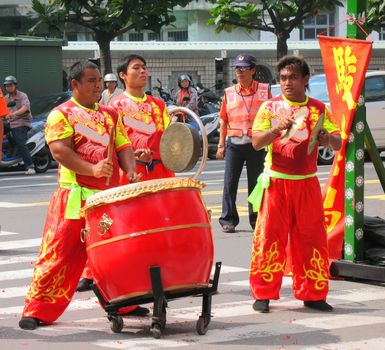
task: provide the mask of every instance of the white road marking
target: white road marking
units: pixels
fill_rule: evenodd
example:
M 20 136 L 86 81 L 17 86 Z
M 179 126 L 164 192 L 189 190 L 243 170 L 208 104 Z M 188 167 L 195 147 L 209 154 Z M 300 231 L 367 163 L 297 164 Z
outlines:
M 237 272 L 245 272 L 249 271 L 249 270 L 245 268 L 231 266 L 223 265 L 222 264 L 220 274 L 234 273 Z M 214 264 L 212 269 L 212 273 L 214 273 L 215 269 L 215 264 Z
M 0 273 L 0 281 L 5 281 L 21 279 L 27 278 L 31 278 L 33 273 L 33 269 L 22 269 L 22 270 L 2 271 Z
M 384 349 L 385 338 L 375 338 L 371 339 L 366 339 L 359 341 L 346 342 L 330 343 L 325 344 L 323 347 L 310 347 L 302 348 L 302 350 L 319 350 L 321 349 L 330 350 L 334 349 L 339 350 L 380 350 Z
M 219 283 L 222 285 L 234 286 L 245 287 L 249 287 L 250 285 L 249 280 L 241 280 L 237 281 L 221 282 Z M 292 284 L 292 278 L 290 277 L 285 276 L 283 277 L 282 286 L 291 286 Z
M 347 325 L 350 327 L 357 327 L 369 325 L 380 324 L 385 324 L 385 310 L 380 310 L 378 311 L 373 311 L 369 313 L 355 313 L 353 318 L 351 314 L 339 315 L 334 315 L 327 317 L 308 318 L 300 320 L 294 320 L 293 323 L 296 324 L 314 328 L 331 330 L 341 328 Z
M 42 203 L 20 203 L 4 202 L 0 202 L 0 208 L 13 208 L 28 207 L 32 207 L 40 205 L 42 205 Z M 44 206 L 45 205 L 48 203 L 44 202 Z
M 272 337 L 282 337 L 282 344 L 288 336 L 293 335 L 314 332 L 314 328 L 306 323 L 302 324 L 291 323 L 290 326 L 287 322 L 277 323 L 265 323 L 261 322 L 261 317 L 259 314 L 253 323 L 242 326 L 238 326 L 232 327 L 230 323 L 225 328 L 213 329 L 209 328 L 208 333 L 203 337 L 193 333 L 193 329 L 188 335 L 188 339 L 178 334 L 167 335 L 167 339 L 161 341 L 147 337 L 131 339 L 123 339 L 112 341 L 98 341 L 93 344 L 107 348 L 119 349 L 151 350 L 153 349 L 179 347 L 201 344 L 225 344 L 229 342 L 236 342 L 241 340 L 250 339 Z M 325 343 L 321 345 L 323 347 L 315 347 L 305 348 L 308 350 L 332 349 L 345 350 L 357 349 L 357 347 L 348 347 L 348 344 L 355 345 L 364 345 L 369 344 L 367 340 L 344 343 L 344 347 L 340 347 L 341 343 L 334 347 L 330 347 L 325 338 Z M 342 323 L 334 324 L 334 328 L 327 329 L 338 329 L 350 327 L 351 315 L 345 315 Z M 369 350 L 382 349 L 385 338 L 377 338 L 372 340 L 373 347 L 364 347 Z M 380 320 L 385 323 L 385 317 L 381 315 Z M 361 322 L 355 322 L 353 326 L 360 326 Z M 368 325 L 367 320 L 364 320 L 362 325 Z M 325 317 L 321 316 L 314 319 L 322 319 Z M 310 320 L 307 318 L 304 322 Z
M 0 266 L 3 265 L 13 264 L 24 263 L 34 263 L 37 257 L 37 255 L 22 255 L 20 256 L 0 256 Z
M 34 239 L 29 239 L 10 241 L 1 241 L 0 244 L 0 251 L 3 250 L 12 250 L 26 248 L 36 247 L 40 246 L 42 239 L 40 238 L 36 238 Z
M 25 287 L 14 287 L 2 289 L 0 287 L 0 299 L 11 298 L 25 296 L 27 293 L 29 287 L 27 286 L 23 286 Z
M 0 185 L 0 189 L 4 190 L 7 189 L 12 189 L 25 188 L 40 187 L 53 186 L 57 187 L 59 185 L 55 182 L 47 182 L 49 183 L 44 183 L 32 184 L 28 183 L 20 185 L 1 186 Z M 28 179 L 30 179 L 29 177 Z
M 18 235 L 18 233 L 14 232 L 4 231 L 0 231 L 0 236 L 16 235 Z
M 76 299 L 72 300 L 66 311 L 70 311 L 87 310 L 91 309 L 102 308 L 101 307 L 96 297 L 91 297 L 93 298 L 88 298 Z M 19 314 L 23 311 L 23 306 L 12 306 L 14 307 L 4 308 L 0 308 L 0 316 L 15 314 Z

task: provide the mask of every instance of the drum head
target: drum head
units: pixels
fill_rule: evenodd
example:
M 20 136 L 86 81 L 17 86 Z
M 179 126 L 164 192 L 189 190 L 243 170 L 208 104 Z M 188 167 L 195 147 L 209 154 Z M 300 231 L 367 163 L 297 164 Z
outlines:
M 167 127 L 161 138 L 160 145 L 160 156 L 163 163 L 167 168 L 174 172 L 183 172 L 192 169 L 196 164 L 200 155 L 200 140 L 198 132 L 188 124 L 176 122 Z

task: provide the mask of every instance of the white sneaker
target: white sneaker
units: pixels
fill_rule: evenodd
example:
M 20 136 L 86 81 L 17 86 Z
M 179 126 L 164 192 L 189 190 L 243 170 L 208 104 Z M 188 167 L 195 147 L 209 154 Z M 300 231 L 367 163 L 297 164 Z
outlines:
M 25 175 L 35 175 L 36 173 L 35 169 L 33 168 L 28 168 L 26 172 L 25 171 Z

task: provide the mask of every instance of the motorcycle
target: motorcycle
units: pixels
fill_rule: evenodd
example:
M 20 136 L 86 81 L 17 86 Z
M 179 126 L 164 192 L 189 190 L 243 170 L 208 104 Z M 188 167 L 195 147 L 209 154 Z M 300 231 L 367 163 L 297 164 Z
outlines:
M 216 159 L 216 155 L 217 147 L 219 140 L 219 108 L 212 113 L 209 113 L 200 117 L 201 120 L 205 129 L 208 141 L 208 159 Z M 199 128 L 196 122 L 190 116 L 183 113 L 177 110 L 176 112 L 171 114 L 172 122 L 184 122 L 188 124 L 199 132 Z M 163 99 L 168 107 L 176 107 L 173 100 L 171 96 L 171 92 L 167 88 L 163 87 L 161 81 L 157 79 L 159 86 L 153 88 L 158 91 L 159 96 Z M 188 102 L 189 97 L 185 97 L 186 102 Z
M 32 122 L 32 126 L 27 135 L 28 138 L 26 144 L 29 151 L 32 157 L 35 169 L 37 173 L 44 173 L 50 168 L 52 160 L 51 154 L 45 140 L 45 121 L 40 120 Z M 6 120 L 4 122 L 4 127 L 5 133 L 2 146 L 3 153 L 2 158 L 0 161 L 0 169 L 12 168 L 13 167 L 17 168 L 23 164 L 22 158 L 18 155 L 17 148 L 12 136 L 12 134 Z M 7 103 L 10 108 L 15 105 L 15 101 Z
M 214 92 L 209 89 L 209 88 L 204 87 L 201 83 L 197 83 L 198 99 L 198 106 L 199 112 L 201 116 L 211 114 L 219 111 L 220 109 L 221 101 L 222 101 L 221 97 Z
M 163 99 L 167 106 L 172 105 L 174 105 L 174 102 L 172 98 L 172 94 L 170 90 L 166 87 L 163 86 L 161 81 L 159 80 L 161 79 L 157 79 L 159 86 L 154 87 L 153 89 L 157 91 L 160 98 Z
M 219 112 L 215 112 L 207 115 L 201 116 L 200 118 L 206 131 L 206 133 L 208 141 L 208 158 L 211 159 L 216 159 L 216 154 L 219 141 Z

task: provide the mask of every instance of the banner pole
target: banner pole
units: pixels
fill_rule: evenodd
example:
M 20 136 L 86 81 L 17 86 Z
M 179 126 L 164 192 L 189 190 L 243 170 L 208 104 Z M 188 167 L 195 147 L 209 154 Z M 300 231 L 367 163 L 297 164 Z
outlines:
M 364 102 L 365 94 L 365 84 L 362 89 L 352 125 L 347 146 L 346 153 L 345 182 L 345 219 L 344 242 L 344 260 L 355 262 L 363 260 L 363 234 L 364 212 L 364 131 L 366 116 L 366 110 Z M 350 39 L 361 39 L 365 40 L 365 35 L 354 21 L 359 19 L 366 10 L 366 0 L 347 0 L 347 10 L 348 14 L 353 20 L 348 20 L 347 29 L 347 37 Z

